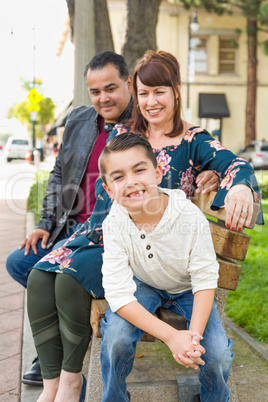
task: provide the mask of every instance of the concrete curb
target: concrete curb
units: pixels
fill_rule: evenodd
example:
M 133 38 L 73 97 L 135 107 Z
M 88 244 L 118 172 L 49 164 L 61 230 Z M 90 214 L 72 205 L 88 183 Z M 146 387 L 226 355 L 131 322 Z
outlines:
M 28 235 L 32 233 L 35 228 L 35 217 L 34 212 L 28 212 L 26 213 L 25 228 L 25 235 Z
M 266 349 L 259 343 L 256 341 L 247 333 L 239 327 L 233 322 L 225 316 L 223 319 L 224 324 L 229 327 L 232 331 L 242 339 L 256 352 L 260 355 L 267 361 L 268 361 L 268 353 Z

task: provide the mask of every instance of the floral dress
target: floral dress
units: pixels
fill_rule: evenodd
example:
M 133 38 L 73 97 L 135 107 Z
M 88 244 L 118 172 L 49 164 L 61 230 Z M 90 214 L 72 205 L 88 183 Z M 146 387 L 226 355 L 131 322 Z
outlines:
M 196 188 L 195 181 L 199 173 L 205 170 L 212 170 L 220 177 L 221 183 L 211 208 L 215 210 L 224 206 L 224 199 L 229 189 L 236 184 L 246 184 L 251 188 L 255 202 L 260 202 L 258 185 L 252 167 L 243 159 L 238 157 L 224 147 L 205 130 L 199 127 L 192 127 L 185 135 L 180 144 L 175 146 L 168 146 L 161 149 L 153 149 L 159 163 L 162 167 L 163 177 L 160 187 L 167 188 L 182 189 L 188 197 L 192 197 Z M 104 297 L 101 272 L 103 248 L 101 226 L 110 209 L 112 202 L 103 187 L 100 177 L 95 184 L 96 203 L 92 215 L 77 232 L 70 237 L 63 246 L 54 250 L 40 260 L 33 268 L 50 272 L 71 274 L 77 279 L 86 291 L 96 298 Z M 117 125 L 110 135 L 107 141 L 117 135 L 128 131 L 123 125 Z M 260 212 L 257 220 L 257 224 L 263 224 L 262 212 Z

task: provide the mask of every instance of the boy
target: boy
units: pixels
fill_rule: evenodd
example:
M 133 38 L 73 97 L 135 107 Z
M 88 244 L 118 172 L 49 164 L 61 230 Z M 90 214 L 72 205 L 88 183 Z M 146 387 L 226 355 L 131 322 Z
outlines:
M 226 384 L 233 359 L 232 344 L 225 335 L 217 309 L 217 304 L 214 297 L 218 276 L 218 267 L 207 220 L 199 209 L 189 201 L 181 190 L 172 190 L 157 188 L 162 179 L 162 167 L 157 164 L 155 156 L 149 142 L 142 136 L 130 133 L 116 136 L 105 147 L 99 159 L 99 169 L 107 194 L 116 201 L 103 224 L 104 247 L 103 284 L 109 308 L 101 324 L 102 337 L 101 356 L 103 387 L 102 400 L 111 402 L 127 401 L 126 377 L 131 371 L 135 354 L 136 343 L 146 331 L 166 343 L 178 364 L 197 369 L 200 364 L 201 401 L 226 402 L 229 398 L 230 392 Z M 155 311 L 161 306 L 170 309 L 184 316 L 189 322 L 189 331 L 178 331 L 154 316 Z

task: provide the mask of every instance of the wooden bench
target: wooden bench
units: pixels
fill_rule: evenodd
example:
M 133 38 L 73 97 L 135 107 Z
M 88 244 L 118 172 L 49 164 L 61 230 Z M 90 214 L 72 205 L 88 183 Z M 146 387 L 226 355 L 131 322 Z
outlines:
M 217 260 L 219 264 L 219 273 L 218 288 L 216 291 L 216 296 L 219 308 L 219 313 L 222 318 L 229 290 L 235 291 L 237 286 L 242 266 L 235 260 L 244 261 L 248 248 L 250 240 L 250 236 L 242 232 L 232 231 L 224 226 L 225 218 L 225 208 L 213 212 L 210 208 L 216 193 L 212 192 L 206 195 L 199 194 L 194 197 L 193 201 L 208 217 L 210 227 L 215 251 L 217 255 Z M 88 378 L 87 396 L 86 400 L 96 402 L 101 401 L 102 386 L 100 362 L 100 344 L 101 340 L 100 323 L 109 305 L 105 299 L 93 299 L 91 309 L 91 324 L 93 332 L 91 345 L 90 364 Z M 181 316 L 167 309 L 160 308 L 156 313 L 159 318 L 179 330 L 186 329 L 186 320 Z M 259 204 L 254 204 L 253 216 L 249 228 L 253 230 L 259 211 Z M 235 385 L 231 374 L 228 384 L 232 392 L 232 400 L 237 401 Z M 149 334 L 145 333 L 141 341 L 147 341 L 152 342 L 156 339 Z M 210 217 L 217 218 L 217 221 L 210 220 Z

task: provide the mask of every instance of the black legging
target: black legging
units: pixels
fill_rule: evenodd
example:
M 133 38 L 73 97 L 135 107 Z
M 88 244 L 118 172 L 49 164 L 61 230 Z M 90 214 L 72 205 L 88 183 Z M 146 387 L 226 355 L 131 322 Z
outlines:
M 39 357 L 42 375 L 44 379 L 51 379 L 59 377 L 61 368 L 68 372 L 77 373 L 81 371 L 84 357 L 91 337 L 90 316 L 90 311 L 91 297 L 73 276 L 68 274 L 54 273 L 33 269 L 29 276 L 27 286 L 27 301 L 28 313 L 36 349 Z

